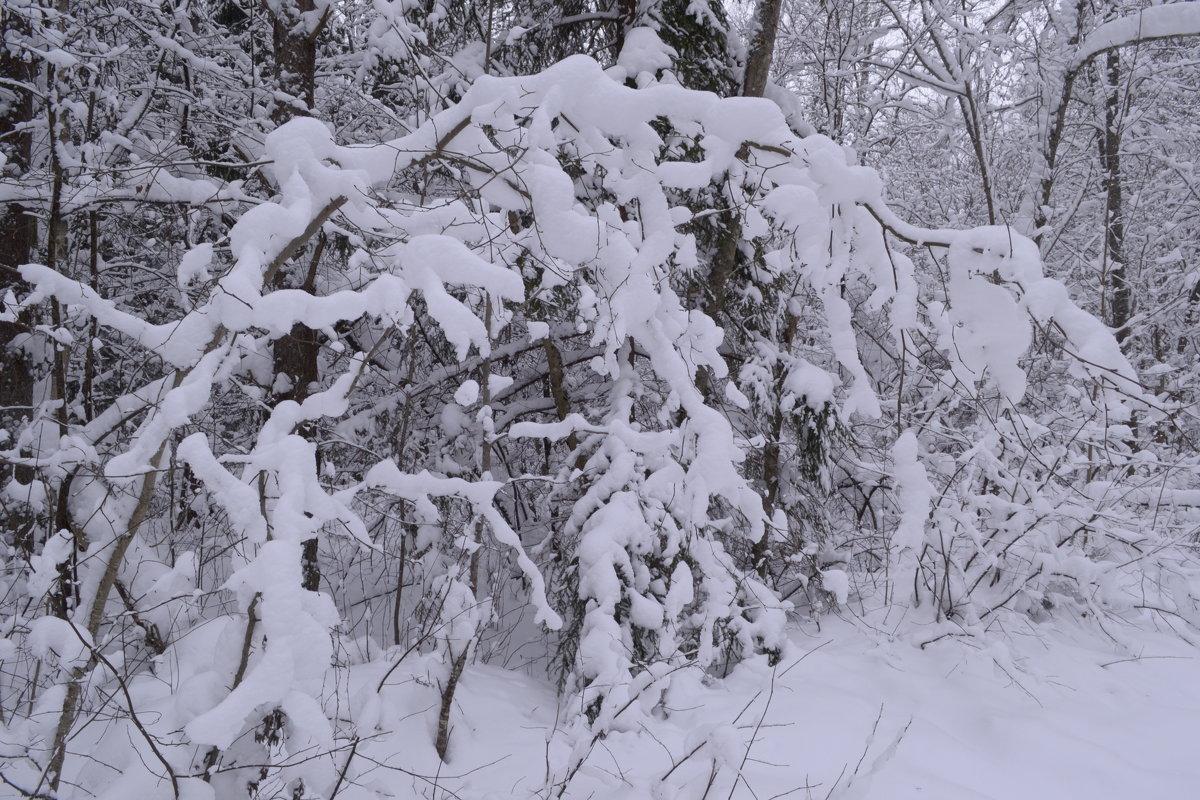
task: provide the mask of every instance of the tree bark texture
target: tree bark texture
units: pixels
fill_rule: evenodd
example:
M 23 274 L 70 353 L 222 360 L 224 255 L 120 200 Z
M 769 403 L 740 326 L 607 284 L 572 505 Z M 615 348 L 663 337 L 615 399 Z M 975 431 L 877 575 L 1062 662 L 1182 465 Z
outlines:
M 9 178 L 19 177 L 29 169 L 32 141 L 28 125 L 33 117 L 33 93 L 23 88 L 32 86 L 36 77 L 34 64 L 0 44 L 0 148 L 6 160 L 3 170 Z M 0 428 L 15 437 L 23 418 L 30 416 L 33 397 L 34 378 L 27 354 L 19 345 L 22 334 L 29 330 L 29 318 L 23 314 L 6 321 L 0 318 Z M 25 287 L 17 269 L 32 259 L 37 237 L 36 221 L 21 204 L 11 203 L 0 206 L 0 313 L 11 311 L 5 304 L 5 298 L 10 292 L 15 296 L 23 295 Z M 10 11 L 0 9 L 0 36 L 5 42 L 12 36 L 24 33 L 27 25 Z M 19 469 L 17 477 L 27 483 L 31 477 L 27 470 Z
M 751 41 L 743 82 L 743 95 L 749 97 L 763 97 L 767 84 L 773 57 L 778 26 L 781 12 L 782 0 L 760 0 L 756 15 L 756 28 Z

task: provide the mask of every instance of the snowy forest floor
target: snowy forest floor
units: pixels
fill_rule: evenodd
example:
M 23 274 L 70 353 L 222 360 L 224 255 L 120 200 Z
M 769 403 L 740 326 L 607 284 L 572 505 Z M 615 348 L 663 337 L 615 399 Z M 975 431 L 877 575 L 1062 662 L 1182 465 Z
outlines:
M 794 627 L 790 653 L 773 669 L 761 661 L 741 666 L 725 681 L 675 694 L 667 703 L 673 710 L 644 715 L 628 730 L 598 742 L 564 796 L 606 798 L 807 798 L 905 800 L 1170 799 L 1196 797 L 1200 771 L 1200 651 L 1170 634 L 1107 628 L 1116 640 L 1087 630 L 1011 632 L 1004 642 L 945 637 L 921 649 L 922 635 L 893 636 L 848 614 Z M 476 666 L 465 675 L 458 699 L 460 713 L 450 765 L 439 770 L 428 737 L 428 714 L 410 717 L 412 746 L 399 757 L 415 776 L 396 771 L 396 755 L 365 781 L 411 781 L 414 797 L 477 798 L 543 797 L 548 738 L 556 723 L 553 688 L 505 670 Z

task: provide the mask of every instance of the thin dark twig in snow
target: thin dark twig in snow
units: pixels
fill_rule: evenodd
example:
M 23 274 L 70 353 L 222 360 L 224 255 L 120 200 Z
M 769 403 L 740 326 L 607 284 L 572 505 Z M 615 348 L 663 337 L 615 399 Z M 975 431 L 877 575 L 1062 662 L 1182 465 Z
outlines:
M 111 661 L 103 654 L 98 646 L 94 645 L 84 637 L 82 633 L 68 616 L 63 618 L 82 644 L 91 651 L 92 655 L 111 672 L 126 700 L 130 720 L 145 740 L 154 755 L 164 768 L 171 783 L 174 797 L 178 800 L 180 794 L 178 778 L 173 768 L 160 750 L 156 739 L 150 734 L 141 721 L 135 709 L 135 705 L 127 684 Z
M 1036 696 L 1022 684 L 1014 678 L 1008 670 L 995 659 L 993 657 L 993 662 L 1010 680 L 1015 685 L 1023 692 L 1031 698 L 1040 708 L 1044 708 L 1044 706 Z
M 0 781 L 17 791 L 24 797 L 34 800 L 58 800 L 58 798 L 54 795 L 37 791 L 32 791 L 24 789 L 11 781 L 0 771 Z
M 785 669 L 778 677 L 785 677 L 788 673 L 811 655 L 832 642 L 833 638 L 820 644 L 808 651 Z
M 885 706 L 881 704 L 879 711 L 869 734 L 863 751 L 857 763 L 846 784 L 847 790 L 853 783 L 854 777 L 857 776 L 874 740 Z M 830 799 L 844 775 L 848 764 L 844 764 L 843 768 L 838 778 L 831 787 L 830 791 L 826 794 L 826 800 Z
M 760 731 L 773 699 L 776 678 L 778 670 L 777 665 L 772 671 L 768 689 L 768 695 L 762 712 L 758 719 L 749 742 L 748 742 L 728 797 L 732 800 L 739 779 L 744 783 L 753 796 L 758 797 L 744 776 L 743 771 L 752 748 L 756 742 Z
M 818 787 L 822 784 L 809 784 L 806 779 L 805 783 L 794 788 L 771 796 L 766 800 L 779 800 L 779 798 L 783 798 L 802 790 L 810 790 Z
M 829 791 L 823 800 L 830 800 L 833 794 L 845 773 L 848 764 L 844 763 L 838 777 L 834 782 Z
M 1178 656 L 1165 655 L 1161 656 L 1138 656 L 1112 661 L 1099 665 L 1102 669 L 1113 665 L 1122 663 L 1135 662 L 1145 660 L 1193 660 L 1193 657 L 1187 656 Z
M 639 726 L 643 732 L 662 748 L 670 760 L 672 758 L 670 750 L 654 733 L 650 728 L 643 723 L 642 722 Z
M 463 800 L 462 796 L 450 789 L 440 785 L 440 777 L 453 778 L 458 778 L 470 773 L 451 776 L 429 776 L 414 772 L 405 768 L 385 763 L 364 754 L 359 754 L 359 757 L 383 769 L 394 771 L 425 782 L 431 785 L 435 791 L 439 789 L 445 794 L 458 800 Z M 491 764 L 485 764 L 475 769 L 483 769 Z
M 330 795 L 329 800 L 334 800 L 340 791 L 343 783 L 345 779 L 351 763 L 355 756 L 360 739 L 356 737 L 339 773 L 338 778 Z
M 847 786 L 853 781 L 853 777 L 857 775 L 868 752 L 870 747 L 873 742 L 884 711 L 884 706 L 882 703 L 869 735 L 863 752 L 860 757 L 852 774 L 851 779 L 848 783 Z
M 590 740 L 587 751 L 583 756 L 571 766 L 560 785 L 556 796 L 561 798 L 565 793 L 570 783 L 586 761 L 597 744 L 603 738 L 604 730 L 597 730 Z M 669 670 L 631 696 L 611 717 L 614 721 L 640 698 L 642 693 L 662 679 L 680 670 L 684 669 L 689 665 L 683 664 Z M 685 761 L 702 747 L 704 743 L 700 744 L 679 763 Z M 679 764 L 675 764 L 669 772 L 660 781 L 670 775 Z
M 309 746 L 295 753 L 280 761 L 270 762 L 241 763 L 227 766 L 216 767 L 211 770 L 211 774 L 228 773 L 235 773 L 239 771 L 256 769 L 265 770 L 276 770 L 290 768 L 324 758 L 353 747 L 353 741 L 327 749 L 322 749 L 316 745 Z M 365 737 L 359 737 L 359 741 L 371 739 L 381 738 L 387 734 L 381 732 Z M 208 771 L 201 773 L 197 773 L 184 776 L 190 778 L 202 778 Z M 251 735 L 254 731 L 249 729 L 243 736 Z

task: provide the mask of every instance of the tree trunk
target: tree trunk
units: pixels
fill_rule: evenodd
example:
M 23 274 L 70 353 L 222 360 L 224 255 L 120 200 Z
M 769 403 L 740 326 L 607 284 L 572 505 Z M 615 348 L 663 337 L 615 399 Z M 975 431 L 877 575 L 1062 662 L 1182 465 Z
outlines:
M 265 3 L 272 20 L 272 27 L 276 96 L 271 99 L 273 121 L 279 126 L 297 115 L 308 115 L 315 105 L 316 41 L 325 20 L 317 21 L 312 17 L 316 7 L 314 0 L 283 0 L 277 5 Z
M 276 125 L 282 125 L 294 117 L 311 113 L 315 98 L 316 41 L 322 24 L 312 19 L 315 8 L 315 0 L 285 0 L 276 7 L 266 5 L 272 16 L 273 48 L 275 76 L 271 116 Z M 275 393 L 276 401 L 291 399 L 301 403 L 308 395 L 309 386 L 319 378 L 318 365 L 319 344 L 316 331 L 297 324 L 289 334 L 276 341 L 274 348 L 275 374 L 284 377 L 288 385 Z M 314 292 L 317 267 L 324 242 L 320 239 L 305 274 L 297 276 L 294 268 L 279 270 L 273 282 L 273 288 L 300 288 L 310 293 Z
M 1054 107 L 1050 109 L 1041 156 L 1041 176 L 1038 184 L 1033 211 L 1033 236 L 1035 243 L 1042 247 L 1045 241 L 1045 229 L 1050 220 L 1048 215 L 1054 187 L 1057 157 L 1064 133 L 1067 113 L 1073 91 L 1074 83 L 1078 73 L 1075 68 L 1070 68 L 1064 76 Z M 1077 0 L 1074 9 L 1074 27 L 1067 36 L 1065 52 L 1071 57 L 1082 38 L 1084 20 L 1087 9 L 1086 0 Z
M 743 80 L 742 95 L 750 97 L 762 97 L 765 91 L 774 50 L 782 0 L 760 0 L 756 16 L 757 28 L 752 42 Z M 741 237 L 741 218 L 735 209 L 724 213 L 721 223 L 722 229 L 710 272 L 710 302 L 706 304 L 705 312 L 716 320 L 723 315 L 728 297 L 728 285 L 735 272 Z M 702 389 L 707 389 L 707 379 L 702 377 Z
M 439 712 L 438 730 L 435 742 L 435 750 L 442 761 L 446 763 L 451 732 L 450 719 L 455 691 L 464 670 L 469 652 L 469 646 L 452 660 L 450 672 L 445 686 L 443 686 Z
M 275 75 L 275 94 L 271 101 L 271 116 L 276 125 L 281 125 L 298 115 L 310 115 L 315 102 L 315 76 L 317 39 L 327 17 L 314 18 L 315 0 L 285 0 L 278 5 L 265 4 L 271 16 Z M 300 403 L 309 395 L 311 385 L 319 381 L 319 332 L 297 323 L 289 333 L 274 343 L 273 355 L 276 386 L 272 387 L 275 402 L 290 400 Z M 305 274 L 297 277 L 294 269 L 281 269 L 273 282 L 274 289 L 299 288 L 312 294 L 315 290 L 316 274 L 325 241 L 322 236 L 315 248 Z M 319 591 L 321 576 L 318 558 L 318 540 L 314 538 L 303 542 L 302 585 L 308 591 Z
M 777 32 L 781 10 L 782 0 L 760 0 L 756 15 L 756 28 L 750 46 L 743 82 L 742 96 L 753 97 L 763 97 L 767 83 L 773 57 Z
M 1119 51 L 1114 50 L 1107 53 L 1104 74 L 1105 101 L 1104 118 L 1104 129 L 1099 137 L 1102 184 L 1105 194 L 1105 216 L 1104 269 L 1105 287 L 1110 294 L 1108 301 L 1108 324 L 1114 328 L 1117 341 L 1122 344 L 1129 334 L 1128 324 L 1132 315 L 1132 296 L 1127 278 L 1124 249 L 1123 186 L 1120 171 L 1120 151 L 1122 140 L 1122 127 L 1120 88 L 1121 75 Z
M 26 288 L 16 268 L 32 259 L 37 233 L 36 221 L 20 203 L 0 204 L 0 428 L 15 438 L 25 419 L 30 418 L 33 400 L 34 378 L 28 354 L 21 345 L 22 334 L 28 332 L 30 324 L 27 314 L 18 314 L 15 319 L 3 319 L 11 310 L 5 305 L 5 298 L 10 292 L 19 298 Z M 34 85 L 35 69 L 32 63 L 12 54 L 6 47 L 0 47 L 0 144 L 7 162 L 3 168 L 6 177 L 17 178 L 30 167 L 32 137 L 25 125 L 33 118 L 33 93 L 24 88 Z M 0 38 L 7 38 L 10 32 L 21 33 L 27 28 L 25 21 L 0 8 Z M 33 476 L 29 468 L 18 467 L 12 476 L 27 484 Z M 27 519 L 15 524 L 5 524 L 9 530 L 23 530 Z M 0 485 L 6 481 L 7 475 L 0 475 Z

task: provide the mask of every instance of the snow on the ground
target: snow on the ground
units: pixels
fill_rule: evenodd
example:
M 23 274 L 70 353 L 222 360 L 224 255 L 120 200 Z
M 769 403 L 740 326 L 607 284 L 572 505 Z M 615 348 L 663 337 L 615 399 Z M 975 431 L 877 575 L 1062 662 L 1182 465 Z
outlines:
M 796 649 L 812 653 L 784 677 L 766 722 L 794 723 L 755 747 L 754 755 L 770 763 L 789 763 L 816 785 L 811 796 L 846 798 L 981 800 L 1084 798 L 1185 798 L 1200 795 L 1200 661 L 1195 650 L 1169 637 L 1147 640 L 1139 658 L 1093 639 L 1073 643 L 1064 637 L 1017 636 L 1013 644 L 986 646 L 947 638 L 919 650 L 912 640 L 897 642 L 869 638 L 846 625 L 826 625 L 822 634 L 797 634 Z M 787 779 L 764 768 L 755 795 L 767 798 L 787 789 Z
M 1125 631 L 1130 640 L 1119 643 L 1090 632 L 1011 631 L 1006 643 L 949 636 L 920 648 L 926 638 L 906 625 L 903 638 L 845 616 L 793 630 L 790 653 L 773 669 L 762 660 L 740 668 L 724 681 L 674 691 L 659 709 L 597 744 L 563 796 L 567 798 L 811 798 L 837 800 L 1061 800 L 1159 800 L 1200 797 L 1200 651 L 1173 636 Z M 557 717 L 553 688 L 526 677 L 490 667 L 474 667 L 463 679 L 451 763 L 438 769 L 424 730 L 412 730 L 414 747 L 393 764 L 423 775 L 418 779 L 393 771 L 392 786 L 411 784 L 412 796 L 480 798 L 544 797 L 547 771 L 566 756 L 562 744 L 549 744 Z

